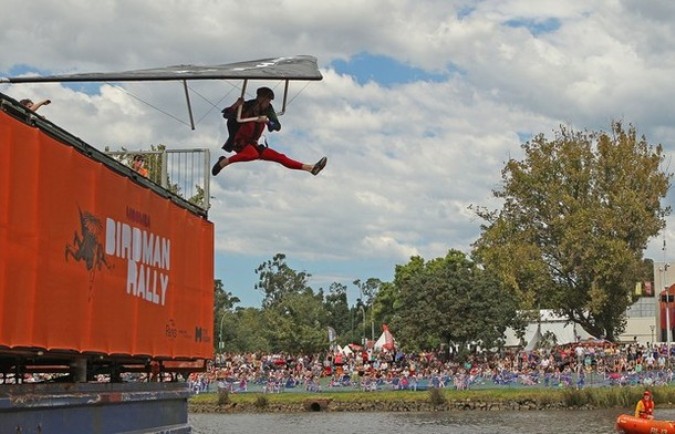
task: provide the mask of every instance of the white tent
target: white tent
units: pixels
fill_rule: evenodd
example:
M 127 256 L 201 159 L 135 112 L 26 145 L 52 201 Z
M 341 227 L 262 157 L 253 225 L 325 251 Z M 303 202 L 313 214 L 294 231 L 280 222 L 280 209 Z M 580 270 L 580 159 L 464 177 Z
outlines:
M 538 323 L 537 326 L 535 333 L 529 341 L 525 348 L 523 349 L 526 351 L 532 351 L 536 349 L 538 345 L 541 341 L 543 337 L 541 333 L 541 323 Z
M 580 327 L 573 323 L 568 322 L 566 318 L 556 314 L 551 310 L 540 310 L 540 321 L 534 321 L 528 324 L 525 328 L 524 340 L 527 344 L 525 350 L 530 351 L 535 348 L 545 335 L 549 333 L 553 334 L 556 338 L 557 344 L 561 345 L 588 339 L 592 337 Z M 520 342 L 514 330 L 509 328 L 505 333 L 506 341 L 504 346 L 511 347 L 519 346 Z
M 373 349 L 379 351 L 392 351 L 395 347 L 395 340 L 392 335 L 387 326 L 388 325 L 383 325 L 383 332 L 375 343 Z
M 346 356 L 352 355 L 353 353 L 353 352 L 349 346 L 350 345 L 347 345 L 343 347 L 340 347 L 338 344 L 338 351 L 345 355 Z

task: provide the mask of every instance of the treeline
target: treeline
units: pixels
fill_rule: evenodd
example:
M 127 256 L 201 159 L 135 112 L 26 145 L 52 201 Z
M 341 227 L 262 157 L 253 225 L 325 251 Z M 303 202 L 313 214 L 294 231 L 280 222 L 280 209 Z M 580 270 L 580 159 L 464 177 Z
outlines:
M 397 341 L 404 343 L 406 349 L 433 349 L 452 343 L 461 346 L 480 340 L 485 345 L 499 345 L 507 326 L 518 327 L 524 323 L 518 319 L 516 299 L 503 290 L 495 276 L 479 267 L 461 252 L 452 250 L 445 257 L 428 261 L 414 256 L 407 265 L 396 266 L 394 282 L 383 282 L 374 278 L 352 282 L 363 296 L 350 306 L 347 297 L 348 286 L 333 282 L 327 290 L 321 288 L 316 291 L 307 284 L 310 274 L 289 268 L 285 255 L 280 253 L 258 267 L 256 271 L 260 279 L 255 288 L 265 293 L 261 308 L 237 308 L 238 298 L 225 290 L 220 280 L 215 280 L 216 302 L 215 330 L 216 344 L 221 351 L 234 352 L 263 351 L 308 352 L 325 351 L 328 347 L 328 327 L 334 328 L 338 343 L 362 343 L 364 337 L 378 339 L 383 322 L 395 331 Z

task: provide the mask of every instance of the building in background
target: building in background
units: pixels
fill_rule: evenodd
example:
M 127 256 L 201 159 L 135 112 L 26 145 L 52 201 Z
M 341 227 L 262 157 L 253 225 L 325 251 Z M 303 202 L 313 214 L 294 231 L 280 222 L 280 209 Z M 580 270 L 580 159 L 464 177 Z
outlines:
M 636 292 L 641 297 L 627 310 L 627 323 L 624 333 L 619 336 L 619 341 L 636 341 L 640 343 L 657 342 L 674 342 L 675 316 L 675 266 L 667 262 L 654 262 L 654 282 L 643 282 L 636 284 Z M 669 327 L 672 331 L 669 335 L 665 332 Z M 665 314 L 670 311 L 670 318 Z M 665 297 L 667 291 L 670 297 Z
M 621 342 L 636 342 L 642 344 L 675 342 L 675 265 L 667 262 L 654 262 L 654 282 L 637 282 L 635 288 L 635 294 L 639 296 L 638 300 L 626 311 L 626 329 L 616 338 Z M 541 310 L 539 322 L 535 321 L 527 325 L 524 331 L 523 344 L 512 329 L 507 329 L 505 336 L 505 346 L 510 347 L 524 345 L 528 348 L 533 347 L 545 336 L 554 336 L 558 344 L 565 344 L 578 340 L 585 340 L 590 337 L 580 326 L 570 323 L 550 310 Z M 668 329 L 672 330 L 670 334 L 665 333 Z M 670 319 L 666 313 L 670 311 Z

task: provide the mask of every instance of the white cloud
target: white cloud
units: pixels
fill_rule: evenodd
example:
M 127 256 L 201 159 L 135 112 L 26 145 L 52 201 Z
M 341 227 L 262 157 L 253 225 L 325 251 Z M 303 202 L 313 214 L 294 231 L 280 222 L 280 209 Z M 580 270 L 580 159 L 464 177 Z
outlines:
M 239 2 L 229 1 L 65 1 L 61 2 L 8 0 L 5 8 L 13 13 L 0 15 L 0 71 L 24 65 L 50 72 L 113 71 L 187 63 L 214 64 L 294 54 L 315 54 L 323 67 L 324 81 L 291 84 L 291 99 L 281 132 L 269 135 L 270 146 L 308 164 L 327 154 L 328 166 L 318 177 L 262 162 L 231 165 L 213 180 L 211 218 L 216 224 L 216 249 L 223 253 L 271 256 L 278 251 L 300 260 L 367 261 L 378 256 L 399 264 L 413 254 L 441 257 L 449 247 L 467 251 L 478 235 L 480 221 L 468 209 L 469 204 L 499 206 L 489 193 L 500 183 L 500 170 L 508 157 L 519 157 L 521 137 L 542 132 L 548 135 L 561 123 L 579 128 L 606 129 L 615 118 L 635 123 L 652 143 L 662 142 L 670 153 L 675 142 L 671 104 L 675 97 L 672 78 L 675 74 L 675 8 L 669 2 L 488 0 L 484 1 L 372 1 L 312 2 L 305 0 Z M 88 95 L 54 84 L 28 85 L 0 85 L 0 91 L 16 97 L 50 97 L 54 102 L 40 112 L 94 146 L 135 149 L 161 143 L 174 148 L 209 148 L 214 160 L 226 135 L 219 110 L 239 95 L 231 82 L 211 82 L 190 84 L 197 129 L 190 131 L 182 86 L 178 83 L 137 83 L 124 88 L 104 84 L 99 94 Z M 372 82 L 364 85 L 327 67 L 331 61 L 365 52 L 389 56 L 415 67 L 438 73 L 453 65 L 445 82 L 420 81 L 384 87 Z M 509 20 L 542 20 L 558 18 L 561 28 L 535 36 L 524 28 L 504 25 Z M 652 256 L 660 255 L 660 241 L 649 248 Z M 669 231 L 669 246 L 675 244 Z

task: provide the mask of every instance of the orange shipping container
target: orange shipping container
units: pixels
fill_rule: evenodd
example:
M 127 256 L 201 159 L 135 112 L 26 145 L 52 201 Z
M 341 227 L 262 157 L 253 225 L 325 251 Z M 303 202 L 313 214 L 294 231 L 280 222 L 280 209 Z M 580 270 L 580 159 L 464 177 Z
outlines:
M 127 174 L 81 152 L 77 147 L 53 138 L 40 129 L 26 124 L 0 110 L 0 348 L 31 348 L 180 359 L 213 358 L 213 224 L 207 220 L 131 179 Z

